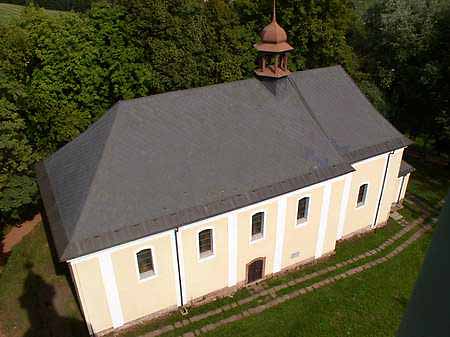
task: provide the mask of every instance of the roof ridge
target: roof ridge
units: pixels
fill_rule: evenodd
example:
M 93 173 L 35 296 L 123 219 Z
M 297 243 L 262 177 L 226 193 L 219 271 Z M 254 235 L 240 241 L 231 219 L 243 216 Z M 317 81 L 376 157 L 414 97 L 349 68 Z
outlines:
M 192 91 L 203 90 L 207 88 L 222 86 L 230 86 L 234 84 L 239 83 L 253 81 L 258 81 L 258 79 L 254 77 L 251 77 L 243 79 L 225 82 L 209 84 L 204 86 L 195 87 L 180 89 L 158 93 L 153 94 L 120 101 L 123 104 L 128 104 L 128 103 L 145 99 L 158 96 L 169 95 L 178 92 L 187 92 Z M 290 74 L 292 75 L 299 73 L 303 73 L 310 72 L 327 69 L 332 68 L 343 68 L 339 65 L 332 65 L 334 66 L 320 67 L 311 69 L 301 70 L 295 71 Z
M 122 101 L 118 101 L 101 117 L 107 117 L 107 114 L 112 114 L 112 118 L 113 120 L 109 129 L 108 134 L 102 146 L 101 154 L 96 162 L 94 173 L 90 179 L 86 194 L 81 202 L 80 209 L 74 225 L 73 231 L 75 230 L 83 214 L 88 199 L 91 192 L 92 186 L 98 171 L 99 166 L 102 161 L 105 151 L 106 146 L 107 148 L 109 138 L 111 137 L 112 131 L 116 123 L 117 118 L 117 114 L 118 108 Z M 72 240 L 68 240 L 68 242 L 61 257 L 62 258 L 67 255 L 67 250 L 74 241 L 72 237 Z
M 238 80 L 218 83 L 210 84 L 203 86 L 193 87 L 174 90 L 158 93 L 153 94 L 120 101 L 120 102 L 124 104 L 128 104 L 128 103 L 150 98 L 153 97 L 159 97 L 176 93 L 182 92 L 186 92 L 203 90 L 207 88 L 223 86 L 230 86 L 237 83 L 247 82 L 251 81 L 255 81 L 258 79 L 254 77 L 249 77 L 251 78 L 246 78 Z

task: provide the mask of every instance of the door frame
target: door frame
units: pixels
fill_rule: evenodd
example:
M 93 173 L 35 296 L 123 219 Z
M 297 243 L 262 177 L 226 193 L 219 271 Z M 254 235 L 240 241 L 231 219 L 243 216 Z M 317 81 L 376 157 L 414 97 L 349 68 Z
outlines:
M 261 280 L 264 279 L 265 275 L 265 269 L 266 261 L 266 257 L 259 257 L 255 258 L 246 264 L 246 280 L 245 282 L 248 286 L 248 284 L 252 284 Z M 248 275 L 249 277 L 249 269 L 250 265 L 259 260 L 262 260 L 262 276 L 261 278 L 250 283 L 249 282 Z

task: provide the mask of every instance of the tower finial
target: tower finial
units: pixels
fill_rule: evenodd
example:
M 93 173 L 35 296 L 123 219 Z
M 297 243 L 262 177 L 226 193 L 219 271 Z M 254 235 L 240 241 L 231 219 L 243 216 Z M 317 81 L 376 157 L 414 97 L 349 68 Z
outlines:
M 276 0 L 273 0 L 273 18 L 272 22 L 273 20 L 275 23 L 276 19 Z

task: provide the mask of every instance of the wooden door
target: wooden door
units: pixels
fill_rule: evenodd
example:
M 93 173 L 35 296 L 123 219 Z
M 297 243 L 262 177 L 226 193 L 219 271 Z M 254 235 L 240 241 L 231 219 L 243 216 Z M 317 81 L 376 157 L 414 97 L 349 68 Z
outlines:
M 251 283 L 263 278 L 264 270 L 264 258 L 260 258 L 253 261 L 247 265 L 247 283 Z

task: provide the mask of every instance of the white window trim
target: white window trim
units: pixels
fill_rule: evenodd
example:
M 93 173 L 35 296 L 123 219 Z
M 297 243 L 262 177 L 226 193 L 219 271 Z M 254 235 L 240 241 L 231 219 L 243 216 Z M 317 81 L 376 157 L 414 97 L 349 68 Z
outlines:
M 369 193 L 370 188 L 370 184 L 367 180 L 367 182 L 364 182 L 358 185 L 356 196 L 356 204 L 355 209 L 363 209 L 367 204 L 367 200 Z M 366 192 L 364 198 L 364 202 L 360 204 L 358 203 L 358 199 L 359 191 L 361 186 L 365 185 L 366 183 L 367 187 Z
M 202 262 L 210 260 L 214 258 L 215 258 L 216 254 L 215 239 L 215 231 L 213 226 L 209 226 L 205 227 L 200 228 L 202 229 L 197 230 L 196 236 L 196 240 L 197 258 L 198 262 Z M 199 233 L 207 229 L 211 229 L 211 239 L 212 253 L 206 256 L 202 257 L 200 253 L 199 238 Z
M 295 205 L 295 228 L 303 228 L 307 226 L 310 220 L 310 212 L 312 200 L 312 198 L 311 194 L 305 194 L 307 195 L 302 195 L 298 197 L 297 197 Z M 306 218 L 298 219 L 297 218 L 298 208 L 298 204 L 300 200 L 305 198 L 309 198 L 309 199 L 306 212 L 307 216 Z
M 265 239 L 266 237 L 267 214 L 268 213 L 264 210 L 257 210 L 252 213 L 250 217 L 250 223 L 249 240 L 249 244 L 254 244 Z M 255 238 L 253 238 L 252 231 L 252 219 L 254 215 L 262 212 L 263 214 L 263 220 L 262 235 L 259 236 Z
M 156 259 L 154 246 L 150 245 L 144 245 L 146 246 L 141 246 L 138 250 L 137 247 L 134 251 L 135 268 L 138 281 L 140 283 L 146 282 L 151 280 L 157 277 L 158 275 L 158 271 Z M 139 268 L 137 254 L 141 251 L 145 250 L 146 249 L 151 249 L 152 258 L 153 264 L 153 270 L 154 270 L 153 274 L 149 275 L 145 277 L 141 278 L 141 273 L 140 275 Z

